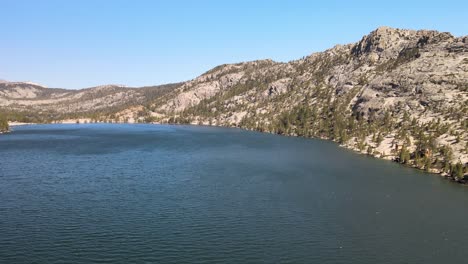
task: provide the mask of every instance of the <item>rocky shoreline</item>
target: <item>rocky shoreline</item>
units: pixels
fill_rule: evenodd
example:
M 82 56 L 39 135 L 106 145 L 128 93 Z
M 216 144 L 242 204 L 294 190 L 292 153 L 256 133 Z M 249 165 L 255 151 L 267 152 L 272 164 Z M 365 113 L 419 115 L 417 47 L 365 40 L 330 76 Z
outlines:
M 437 169 L 426 170 L 423 168 L 419 168 L 413 164 L 403 164 L 398 161 L 398 157 L 395 155 L 387 155 L 383 156 L 378 154 L 368 153 L 364 151 L 361 151 L 356 147 L 349 144 L 340 144 L 339 142 L 323 137 L 302 137 L 304 138 L 315 139 L 319 139 L 333 142 L 337 144 L 341 147 L 354 152 L 358 154 L 365 155 L 378 159 L 387 160 L 393 162 L 398 163 L 404 166 L 422 171 L 433 174 L 436 174 L 444 178 L 456 183 L 466 185 L 468 186 L 468 174 L 464 173 L 463 178 L 454 177 L 448 173 L 442 171 Z M 245 130 L 271 134 L 277 135 L 279 136 L 300 137 L 296 135 L 279 135 L 281 134 L 267 132 L 251 129 L 242 128 L 237 126 L 225 126 L 221 125 L 220 127 L 239 128 Z M 180 125 L 179 123 L 175 123 L 175 125 Z M 194 123 L 192 125 L 199 125 Z M 207 126 L 213 126 L 212 124 Z
M 340 144 L 339 142 L 323 137 L 302 137 L 304 138 L 315 139 L 319 139 L 333 142 L 337 144 L 341 147 L 345 149 L 350 150 L 358 154 L 369 156 L 374 158 L 379 159 L 387 160 L 393 162 L 398 163 L 404 166 L 426 172 L 427 173 L 436 174 L 444 178 L 456 183 L 468 186 L 468 175 L 466 172 L 463 176 L 463 178 L 454 177 L 448 173 L 445 172 L 438 169 L 434 169 L 426 170 L 423 168 L 419 168 L 413 164 L 403 164 L 398 161 L 398 156 L 394 155 L 387 155 L 383 156 L 378 154 L 368 153 L 364 151 L 360 151 L 359 149 L 352 145 L 348 144 Z M 276 133 L 265 132 L 252 129 L 248 129 L 242 128 L 235 126 L 219 126 L 222 127 L 239 128 L 245 130 L 271 134 L 282 136 L 295 137 L 300 137 L 296 135 L 280 135 Z M 198 125 L 196 124 L 189 124 L 192 125 Z
M 354 146 L 347 144 L 339 144 L 339 142 L 326 138 L 314 137 L 302 137 L 305 138 L 314 139 L 318 139 L 330 141 L 337 143 L 341 147 L 350 150 L 356 153 L 373 157 L 379 159 L 381 159 L 399 163 L 404 166 L 434 174 L 437 174 L 451 181 L 464 185 L 468 185 L 467 174 L 464 174 L 464 178 L 458 178 L 451 175 L 447 173 L 437 169 L 426 170 L 418 167 L 413 164 L 402 164 L 398 161 L 398 157 L 394 155 L 387 155 L 383 156 L 365 152 L 366 151 L 361 151 Z M 204 126 L 217 127 L 237 128 L 249 131 L 272 134 L 280 136 L 298 137 L 300 136 L 294 135 L 283 135 L 251 129 L 242 128 L 237 126 L 209 125 Z M 63 120 L 48 124 L 92 124 L 105 123 L 103 122 L 78 122 L 70 120 Z M 41 123 L 31 123 L 13 122 L 9 122 L 10 126 L 37 125 Z M 187 124 L 173 123 L 168 123 L 168 125 L 185 125 Z M 154 122 L 152 123 L 147 123 L 145 124 L 161 125 L 161 123 Z M 0 132 L 0 134 L 5 133 L 9 133 L 12 131 L 7 131 Z M 136 123 L 127 123 L 119 122 L 125 124 L 138 124 Z M 199 126 L 199 124 L 190 124 L 188 125 Z M 114 122 L 114 124 L 118 123 L 118 122 Z
M 437 174 L 440 176 L 456 183 L 468 185 L 467 174 L 465 174 L 463 178 L 459 178 L 451 176 L 450 174 L 442 171 L 438 169 L 434 169 L 426 170 L 423 168 L 419 168 L 413 164 L 409 165 L 410 164 L 403 164 L 399 162 L 398 157 L 394 155 L 390 155 L 383 157 L 380 155 L 371 154 L 364 152 L 362 152 L 354 147 L 344 144 L 340 144 L 339 146 L 343 148 L 347 149 L 362 155 L 366 155 L 374 158 L 386 160 L 401 164 L 407 167 L 433 174 Z M 332 142 L 339 143 L 335 141 L 334 141 Z

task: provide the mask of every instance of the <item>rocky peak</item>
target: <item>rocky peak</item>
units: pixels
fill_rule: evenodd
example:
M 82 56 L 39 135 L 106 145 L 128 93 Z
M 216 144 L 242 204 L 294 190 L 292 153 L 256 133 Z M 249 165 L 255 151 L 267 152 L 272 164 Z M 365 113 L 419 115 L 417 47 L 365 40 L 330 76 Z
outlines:
M 101 85 L 93 87 L 92 88 L 104 89 L 113 88 L 124 88 L 128 86 L 117 84 L 104 84 L 106 85 Z
M 387 27 L 380 27 L 369 34 L 365 36 L 353 47 L 352 51 L 354 55 L 359 56 L 365 55 L 371 53 L 382 53 L 393 45 L 397 42 L 401 41 L 402 34 L 401 34 L 400 30 Z
M 43 88 L 47 88 L 46 86 L 39 84 L 31 82 L 11 82 L 2 80 L 1 82 L 0 80 L 0 85 L 1 83 L 3 87 L 26 87 Z
M 351 48 L 351 53 L 362 61 L 370 64 L 387 62 L 388 60 L 395 59 L 410 50 L 416 53 L 419 49 L 423 49 L 430 44 L 434 46 L 441 45 L 446 45 L 456 40 L 450 33 L 444 32 L 440 32 L 433 30 L 421 30 L 397 29 L 389 27 L 380 27 L 363 37 L 363 38 Z

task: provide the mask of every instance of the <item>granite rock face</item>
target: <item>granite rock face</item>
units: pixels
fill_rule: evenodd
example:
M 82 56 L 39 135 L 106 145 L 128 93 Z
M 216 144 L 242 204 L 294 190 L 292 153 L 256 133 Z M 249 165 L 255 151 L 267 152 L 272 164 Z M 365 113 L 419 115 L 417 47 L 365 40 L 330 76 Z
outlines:
M 310 107 L 322 109 L 329 106 L 333 101 L 348 98 L 349 103 L 343 115 L 359 115 L 365 118 L 384 115 L 388 112 L 397 121 L 402 119 L 404 114 L 408 114 L 410 119 L 415 119 L 421 124 L 438 121 L 450 125 L 451 135 L 447 132 L 437 137 L 439 144 L 449 144 L 455 154 L 452 160 L 467 163 L 468 157 L 465 148 L 468 137 L 466 128 L 468 97 L 468 37 L 454 37 L 450 33 L 427 30 L 409 30 L 380 27 L 354 44 L 338 45 L 326 51 L 312 54 L 301 59 L 285 63 L 277 63 L 270 60 L 258 61 L 219 66 L 177 89 L 154 101 L 152 111 L 167 118 L 157 120 L 164 122 L 170 118 L 180 116 L 193 123 L 212 124 L 230 126 L 243 126 L 244 121 L 272 124 L 282 113 L 304 103 L 305 97 Z M 367 143 L 376 149 L 391 152 L 390 146 L 376 146 L 366 139 Z M 388 130 L 387 137 L 395 139 L 393 132 Z M 460 140 L 454 144 L 454 133 Z M 200 111 L 200 103 L 204 107 L 205 111 Z M 231 116 L 243 116 L 242 120 Z M 395 140 L 386 140 L 391 143 L 395 144 Z M 324 97 L 323 92 L 331 95 Z

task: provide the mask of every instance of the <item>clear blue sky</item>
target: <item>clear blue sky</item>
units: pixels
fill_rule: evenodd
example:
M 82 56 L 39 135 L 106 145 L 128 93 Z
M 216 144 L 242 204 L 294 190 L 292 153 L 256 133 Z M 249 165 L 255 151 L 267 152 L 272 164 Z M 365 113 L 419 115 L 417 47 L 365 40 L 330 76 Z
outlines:
M 0 0 L 0 79 L 37 82 L 50 87 L 79 88 L 111 83 L 139 86 L 181 81 L 191 79 L 219 64 L 269 58 L 279 61 L 289 61 L 333 46 L 357 41 L 364 35 L 381 25 L 404 28 L 448 31 L 457 36 L 468 35 L 468 1 L 319 1 L 268 1 L 242 0 L 228 1 L 220 0 L 206 1 L 202 0 L 132 1 L 103 0 L 47 1 Z

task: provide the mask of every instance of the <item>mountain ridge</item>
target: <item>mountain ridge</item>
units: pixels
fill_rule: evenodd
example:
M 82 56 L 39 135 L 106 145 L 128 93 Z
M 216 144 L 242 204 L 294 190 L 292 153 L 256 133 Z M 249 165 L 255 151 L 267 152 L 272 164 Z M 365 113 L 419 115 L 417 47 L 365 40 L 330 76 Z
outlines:
M 411 30 L 380 27 L 353 43 L 341 45 L 288 62 L 275 62 L 270 59 L 220 65 L 191 80 L 174 85 L 150 99 L 94 116 L 94 120 L 98 119 L 119 122 L 130 120 L 163 123 L 183 123 L 237 127 L 286 135 L 323 138 L 335 141 L 348 148 L 377 157 L 389 159 L 432 172 L 440 172 L 464 183 L 468 158 L 468 36 L 454 37 L 450 33 L 431 30 Z M 0 85 L 0 108 L 3 99 Z

